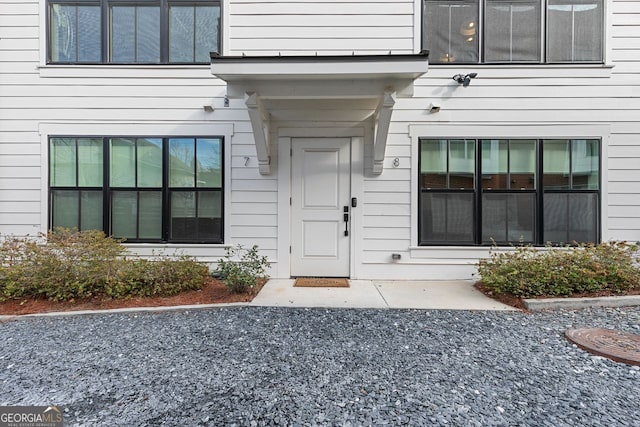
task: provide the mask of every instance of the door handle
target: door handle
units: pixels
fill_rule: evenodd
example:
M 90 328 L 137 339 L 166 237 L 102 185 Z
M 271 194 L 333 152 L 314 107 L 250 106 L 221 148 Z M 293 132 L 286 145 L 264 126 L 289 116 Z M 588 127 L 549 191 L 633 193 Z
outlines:
M 349 208 L 348 206 L 344 206 L 343 209 L 343 218 L 345 225 L 344 236 L 348 236 L 349 234 L 348 228 L 349 216 Z

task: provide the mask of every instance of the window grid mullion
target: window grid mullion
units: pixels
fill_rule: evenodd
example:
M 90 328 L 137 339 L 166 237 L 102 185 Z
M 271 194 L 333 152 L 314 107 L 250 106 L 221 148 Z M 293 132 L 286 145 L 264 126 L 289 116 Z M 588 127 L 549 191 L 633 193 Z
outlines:
M 194 61 L 195 63 L 196 57 L 197 35 L 197 13 L 198 7 L 194 5 L 193 8 L 193 20 L 194 26 L 193 30 L 192 51 L 192 61 Z
M 171 210 L 170 201 L 171 203 L 169 184 L 169 159 L 170 161 L 169 152 L 169 138 L 163 138 L 162 143 L 162 201 L 163 213 L 161 221 L 162 225 L 162 240 L 165 242 L 169 241 L 170 233 L 170 223 L 169 218 L 171 214 Z
M 543 140 L 540 139 L 536 141 L 537 165 L 537 174 L 536 185 L 538 190 L 537 205 L 537 213 L 538 215 L 536 223 L 538 227 L 535 240 L 538 245 L 542 245 L 544 242 L 544 189 L 543 178 L 544 174 L 543 153 L 544 147 Z
M 475 227 L 474 225 L 474 234 L 475 244 L 482 244 L 482 206 L 483 208 L 482 197 L 483 192 L 482 189 L 482 139 L 477 139 L 475 143 L 476 154 L 475 159 L 475 174 L 477 177 L 474 182 L 475 199 L 476 213 L 474 216 Z
M 162 0 L 160 2 L 160 63 L 169 63 L 169 37 L 170 33 L 169 28 L 170 24 L 169 9 L 169 2 Z
M 75 170 L 76 174 L 75 180 L 76 180 L 77 195 L 78 199 L 77 201 L 78 205 L 78 221 L 77 225 L 79 230 L 81 230 L 82 219 L 81 216 L 81 197 L 82 191 L 80 186 L 79 177 L 80 179 L 79 166 L 80 161 L 79 156 L 79 138 L 75 138 L 76 162 L 76 166 Z
M 102 138 L 103 145 L 103 228 L 107 235 L 112 235 L 110 217 L 111 219 L 111 202 L 110 173 L 110 167 L 109 138 Z

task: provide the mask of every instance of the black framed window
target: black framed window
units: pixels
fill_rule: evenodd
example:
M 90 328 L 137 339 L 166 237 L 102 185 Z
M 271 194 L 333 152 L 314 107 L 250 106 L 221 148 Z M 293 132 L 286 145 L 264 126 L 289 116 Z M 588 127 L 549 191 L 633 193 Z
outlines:
M 536 140 L 480 140 L 481 152 L 481 183 L 480 187 L 481 197 L 481 242 L 486 244 L 515 242 L 524 243 L 534 243 L 536 239 L 536 224 L 535 217 L 536 195 Z
M 51 137 L 49 162 L 50 214 L 50 227 L 62 226 L 80 229 L 99 229 L 110 235 L 132 242 L 176 242 L 223 243 L 223 139 L 219 137 L 187 137 L 173 138 L 151 137 L 115 137 L 81 138 Z
M 50 195 L 49 200 L 51 225 L 81 229 L 103 229 L 103 179 L 102 166 L 104 157 L 103 144 L 101 138 L 50 138 L 50 161 L 49 177 L 50 187 Z
M 422 140 L 420 144 L 421 158 L 420 164 L 421 176 L 421 198 L 420 207 L 421 213 L 420 241 L 448 243 L 473 243 L 475 231 L 473 218 L 474 206 L 475 171 L 475 140 Z
M 48 0 L 48 62 L 53 63 L 89 63 L 160 64 L 164 63 L 183 64 L 209 63 L 209 52 L 220 52 L 220 0 Z
M 423 47 L 430 51 L 430 62 L 436 64 L 459 63 L 569 63 L 581 62 L 602 63 L 604 39 L 604 0 L 424 0 L 423 37 Z
M 49 58 L 50 62 L 71 63 L 92 63 L 101 61 L 101 35 L 102 31 L 101 10 L 99 3 L 95 2 L 71 3 L 60 3 L 49 3 Z
M 419 243 L 423 245 L 444 244 L 473 244 L 477 245 L 500 244 L 570 244 L 574 242 L 595 242 L 599 241 L 600 171 L 600 141 L 595 139 L 421 139 L 419 165 Z

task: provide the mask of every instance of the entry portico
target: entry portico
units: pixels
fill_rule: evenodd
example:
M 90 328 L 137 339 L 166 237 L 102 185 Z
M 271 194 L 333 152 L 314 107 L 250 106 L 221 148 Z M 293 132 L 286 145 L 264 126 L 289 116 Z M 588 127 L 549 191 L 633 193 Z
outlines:
M 362 216 L 358 203 L 363 197 L 364 176 L 376 177 L 382 175 L 391 118 L 397 98 L 412 97 L 414 80 L 428 71 L 427 52 L 414 55 L 405 55 L 270 57 L 225 57 L 211 54 L 211 73 L 227 83 L 227 97 L 244 100 L 250 118 L 260 175 L 277 177 L 278 199 L 278 258 L 277 277 L 308 276 L 359 277 L 360 249 L 363 245 Z

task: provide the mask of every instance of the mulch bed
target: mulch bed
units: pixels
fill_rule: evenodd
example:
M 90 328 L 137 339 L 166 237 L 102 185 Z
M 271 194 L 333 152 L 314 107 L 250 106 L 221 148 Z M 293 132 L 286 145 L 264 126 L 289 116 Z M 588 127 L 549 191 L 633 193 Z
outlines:
M 266 281 L 261 281 L 256 289 L 250 293 L 231 293 L 221 281 L 209 277 L 202 290 L 188 291 L 171 297 L 137 297 L 123 300 L 119 299 L 97 298 L 86 300 L 55 302 L 43 299 L 22 299 L 0 302 L 0 315 L 19 315 L 36 313 L 84 310 L 96 310 L 120 308 L 169 306 L 203 304 L 243 302 L 250 302 L 261 288 Z

